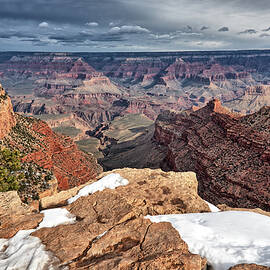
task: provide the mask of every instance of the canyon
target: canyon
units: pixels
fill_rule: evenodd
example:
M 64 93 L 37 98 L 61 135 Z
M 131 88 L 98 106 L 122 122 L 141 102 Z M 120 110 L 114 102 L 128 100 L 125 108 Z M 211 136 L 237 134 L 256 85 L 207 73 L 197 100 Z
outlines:
M 94 126 L 101 122 L 109 122 L 116 116 L 134 112 L 143 114 L 154 120 L 160 112 L 166 109 L 187 109 L 193 106 L 203 106 L 214 97 L 219 98 L 227 107 L 242 113 L 252 113 L 269 104 L 270 69 L 269 64 L 270 52 L 266 50 L 259 51 L 189 52 L 153 53 L 14 53 L 0 53 L 0 79 L 12 98 L 16 111 L 34 114 L 54 114 L 73 111 L 80 113 L 88 122 Z
M 153 95 L 134 95 L 134 90 L 120 84 L 122 75 L 115 73 L 113 79 L 91 67 L 87 62 L 79 58 L 72 61 L 68 69 L 55 64 L 61 71 L 53 75 L 48 71 L 39 71 L 40 58 L 31 70 L 24 65 L 20 75 L 10 65 L 9 72 L 21 78 L 25 77 L 38 79 L 33 83 L 39 85 L 32 94 L 12 95 L 14 111 L 9 97 L 2 87 L 0 98 L 0 137 L 1 147 L 20 151 L 24 171 L 32 175 L 30 186 L 26 185 L 23 190 L 0 193 L 0 235 L 0 267 L 18 267 L 22 269 L 36 263 L 42 268 L 61 269 L 168 269 L 201 270 L 212 269 L 212 264 L 219 269 L 269 269 L 267 257 L 269 247 L 267 243 L 260 251 L 261 256 L 243 259 L 236 252 L 237 260 L 232 259 L 225 263 L 214 259 L 202 236 L 214 237 L 216 243 L 220 240 L 207 226 L 202 218 L 207 216 L 216 218 L 234 215 L 253 218 L 262 222 L 268 229 L 269 213 L 259 209 L 245 209 L 259 207 L 269 212 L 270 146 L 270 106 L 265 106 L 252 114 L 244 115 L 242 110 L 235 112 L 223 107 L 219 99 L 201 99 L 201 107 L 193 95 L 186 105 L 183 101 L 165 103 L 161 92 L 152 100 Z M 193 71 L 201 67 L 191 64 L 183 66 L 183 60 L 178 60 L 169 70 L 173 77 L 159 77 L 158 84 L 165 86 L 166 80 L 193 79 L 210 85 L 214 82 L 233 79 L 242 80 L 250 77 L 246 72 L 231 75 L 232 70 L 215 66 L 216 70 L 224 72 L 225 76 L 217 75 L 209 77 L 207 71 L 200 75 Z M 202 226 L 206 231 L 200 234 L 195 246 L 199 246 L 202 251 L 191 251 L 192 244 L 185 238 L 184 229 L 179 228 L 172 222 L 162 222 L 162 215 L 169 217 L 173 215 L 175 220 L 194 215 L 195 226 Z M 70 134 L 79 142 L 90 140 L 91 136 L 96 138 L 99 150 L 104 156 L 98 160 L 107 171 L 119 167 L 137 167 L 145 169 L 119 169 L 103 173 L 101 167 L 93 155 L 79 150 L 73 139 L 58 133 Z M 269 87 L 265 84 L 247 87 L 248 94 L 268 95 Z M 232 247 L 228 246 L 222 255 L 230 257 Z M 148 75 L 142 81 L 157 79 L 156 75 Z M 252 235 L 252 228 L 239 231 Z M 233 265 L 243 262 L 266 265 L 247 264 Z M 140 85 L 140 75 L 134 73 Z M 249 250 L 250 246 L 242 246 L 242 250 Z M 57 79 L 57 84 L 51 80 L 52 76 Z M 153 68 L 160 67 L 161 63 L 156 63 Z M 128 59 L 134 67 L 134 59 Z M 160 222 L 152 221 L 156 218 L 161 218 Z M 191 75 L 184 74 L 186 68 Z M 218 205 L 219 209 L 207 202 Z M 41 78 L 45 73 L 49 78 Z M 35 185 L 37 176 L 41 176 Z M 220 213 L 209 213 L 216 210 Z M 123 76 L 131 76 L 128 72 Z
M 113 154 L 126 149 L 130 145 L 122 144 L 109 135 L 97 134 L 96 129 L 106 129 L 113 125 L 115 119 L 132 114 L 142 114 L 154 122 L 159 114 L 167 110 L 183 111 L 187 109 L 205 106 L 213 98 L 218 98 L 222 104 L 233 111 L 243 114 L 253 113 L 270 104 L 270 50 L 265 50 L 243 51 L 176 52 L 146 53 L 46 53 L 0 52 L 0 80 L 11 97 L 14 111 L 29 116 L 33 116 L 45 121 L 56 131 L 72 137 L 81 149 L 94 153 L 96 157 L 106 159 L 102 163 L 104 167 L 111 169 L 119 167 L 119 163 L 130 164 L 125 157 L 113 164 L 108 164 L 107 159 L 114 159 Z M 148 131 L 148 136 L 141 136 L 140 145 L 151 137 Z M 148 130 L 152 130 L 149 124 Z M 149 165 L 154 166 L 150 161 Z
M 270 103 L 270 50 L 254 51 L 184 52 L 152 53 L 22 53 L 10 52 L 0 53 L 0 78 L 8 90 L 15 112 L 46 121 L 54 131 L 72 137 L 76 142 L 77 146 L 65 138 L 65 143 L 70 144 L 69 148 L 78 147 L 89 154 L 93 153 L 105 170 L 127 167 L 140 168 L 162 168 L 166 170 L 184 171 L 189 170 L 194 171 L 198 174 L 200 195 L 215 203 L 226 203 L 232 206 L 251 207 L 258 206 L 269 211 L 267 194 L 269 174 L 268 107 Z M 72 181 L 63 176 L 59 188 L 66 189 L 75 186 Z M 51 134 L 44 125 L 41 129 L 43 134 Z M 210 194 L 216 194 L 215 199 L 210 199 Z M 45 157 L 39 152 L 39 160 Z M 45 165 L 52 168 L 51 162 Z M 58 177 L 64 174 L 59 170 Z M 237 205 L 233 203 L 237 196 Z M 210 132 L 212 128 L 217 133 Z M 29 162 L 33 155 L 29 155 Z M 150 120 L 145 121 L 143 116 Z

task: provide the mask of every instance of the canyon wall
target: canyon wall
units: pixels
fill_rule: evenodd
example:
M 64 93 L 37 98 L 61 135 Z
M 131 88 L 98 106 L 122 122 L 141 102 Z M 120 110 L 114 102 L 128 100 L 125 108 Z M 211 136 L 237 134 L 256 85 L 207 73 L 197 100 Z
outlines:
M 5 91 L 0 84 L 0 139 L 1 139 L 7 134 L 8 134 L 12 127 L 15 126 L 16 122 L 15 117 L 12 106 L 10 98 L 7 95 Z
M 164 160 L 163 167 L 177 171 L 193 171 L 197 173 L 199 184 L 199 193 L 203 198 L 216 204 L 221 203 L 225 203 L 232 206 L 245 207 L 260 207 L 267 210 L 270 209 L 269 185 L 270 175 L 270 107 L 264 107 L 256 113 L 246 116 L 242 116 L 232 113 L 227 109 L 221 106 L 220 100 L 213 100 L 203 108 L 196 111 L 190 111 L 182 113 L 172 112 L 167 111 L 160 115 L 156 122 L 154 137 L 156 143 L 167 147 L 167 155 Z
M 19 150 L 22 155 L 22 162 L 31 164 L 31 162 L 42 168 L 51 171 L 56 177 L 58 181 L 58 190 L 64 190 L 82 184 L 96 177 L 103 169 L 97 164 L 97 160 L 91 155 L 83 152 L 79 150 L 71 138 L 59 135 L 53 132 L 51 128 L 43 121 L 36 119 L 14 114 L 10 100 L 3 90 L 1 90 L 3 100 L 0 99 L 0 133 L 0 137 L 3 146 L 11 149 L 12 150 Z

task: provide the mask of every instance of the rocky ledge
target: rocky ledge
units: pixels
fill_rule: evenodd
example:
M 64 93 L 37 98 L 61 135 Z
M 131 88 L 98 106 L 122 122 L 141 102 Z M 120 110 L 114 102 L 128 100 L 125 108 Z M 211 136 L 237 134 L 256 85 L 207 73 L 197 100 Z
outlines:
M 206 268 L 206 260 L 189 252 L 187 244 L 182 240 L 179 234 L 170 223 L 153 223 L 148 219 L 143 218 L 147 215 L 209 212 L 209 207 L 197 194 L 197 181 L 194 173 L 165 173 L 160 170 L 152 170 L 122 169 L 101 175 L 100 177 L 111 174 L 118 174 L 128 180 L 129 184 L 112 189 L 106 189 L 80 198 L 71 204 L 64 207 L 73 215 L 76 216 L 76 222 L 68 225 L 62 225 L 50 228 L 42 228 L 33 232 L 32 236 L 38 237 L 54 257 L 58 257 L 58 263 L 51 269 L 61 269 L 65 266 L 69 269 L 177 269 L 200 270 Z M 1 238 L 11 238 L 18 230 L 36 228 L 43 214 L 22 215 L 15 221 L 13 215 L 1 217 L 2 226 L 0 232 Z M 7 220 L 12 220 L 8 225 Z
M 28 269 L 29 264 L 34 269 L 81 269 L 119 269 L 123 270 L 148 269 L 164 269 L 201 270 L 212 269 L 208 264 L 206 259 L 189 251 L 188 245 L 184 242 L 177 229 L 168 222 L 153 223 L 146 216 L 177 214 L 181 216 L 187 216 L 181 214 L 194 213 L 199 216 L 200 213 L 211 214 L 208 204 L 197 195 L 197 182 L 195 173 L 190 172 L 182 173 L 170 172 L 166 173 L 160 170 L 140 169 L 120 169 L 102 174 L 99 180 L 88 186 L 84 186 L 74 198 L 65 202 L 62 208 L 49 209 L 36 214 L 30 213 L 23 208 L 20 213 L 10 210 L 0 218 L 0 247 L 5 244 L 4 249 L 0 250 L 0 254 L 4 259 L 0 261 L 0 267 L 12 266 L 18 269 Z M 233 269 L 241 270 L 270 269 L 266 267 L 253 265 L 240 265 Z M 118 185 L 114 186 L 109 182 L 112 176 L 117 178 Z M 21 250 L 29 252 L 26 258 L 22 260 Z M 62 223 L 57 221 L 64 212 Z M 20 242 L 20 248 L 16 249 L 18 238 Z M 199 227 L 200 218 L 196 221 Z M 18 204 L 10 204 L 10 208 Z M 14 252 L 8 253 L 13 248 Z M 33 267 L 36 263 L 38 268 Z M 21 231 L 27 229 L 32 231 Z M 97 184 L 103 181 L 101 185 Z

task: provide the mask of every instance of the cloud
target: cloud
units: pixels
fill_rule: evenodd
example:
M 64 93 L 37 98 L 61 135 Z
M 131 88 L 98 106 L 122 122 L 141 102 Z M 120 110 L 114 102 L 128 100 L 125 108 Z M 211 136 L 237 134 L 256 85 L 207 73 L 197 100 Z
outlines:
M 219 28 L 218 31 L 221 32 L 228 32 L 229 30 L 229 28 L 224 26 L 224 27 Z
M 20 38 L 27 39 L 31 40 L 29 39 L 35 39 L 36 37 L 37 36 L 32 34 L 26 33 L 25 33 L 17 31 L 8 31 L 4 33 L 0 33 L 0 38 L 5 39 L 9 39 L 14 37 L 19 39 Z
M 99 23 L 95 22 L 87 22 L 86 25 L 88 26 L 95 27 L 99 26 Z
M 270 27 L 269 26 L 268 28 L 261 30 L 265 32 L 270 31 Z
M 255 34 L 258 32 L 254 29 L 247 29 L 241 32 L 239 32 L 240 36 L 242 34 Z
M 266 23 L 269 19 L 270 5 L 270 0 L 192 0 L 129 0 L 29 0 L 25 1 L 19 0 L 1 0 L 0 15 L 0 37 L 2 36 L 0 44 L 0 50 L 20 50 L 24 49 L 31 50 L 38 50 L 38 46 L 42 43 L 44 50 L 76 50 L 76 46 L 86 46 L 85 51 L 97 50 L 95 48 L 113 48 L 118 51 L 135 49 L 142 50 L 178 50 L 201 49 L 230 49 L 263 48 L 269 47 L 269 40 L 265 34 L 270 33 L 270 29 Z M 257 30 L 258 34 L 253 34 L 249 31 L 240 35 L 239 33 L 253 28 Z M 36 26 L 47 21 L 48 27 L 41 28 Z M 56 37 L 56 43 L 45 38 Z M 35 37 L 22 37 L 31 34 Z M 253 38 L 247 42 L 249 35 Z M 99 23 L 96 27 L 91 23 Z M 89 21 L 89 25 L 84 24 Z M 259 33 L 258 29 L 263 29 Z M 39 45 L 38 40 L 42 40 Z M 48 46 L 43 46 L 47 42 Z
M 150 30 L 147 29 L 137 25 L 125 25 L 118 27 L 119 26 L 114 27 L 109 30 L 109 33 L 114 34 L 137 34 L 146 33 L 150 33 Z
M 45 28 L 49 27 L 49 24 L 46 22 L 41 22 L 38 26 L 41 28 Z
M 193 28 L 189 25 L 186 26 L 186 31 L 188 32 L 192 32 Z
M 206 26 L 202 26 L 200 30 L 203 31 L 208 29 L 210 28 Z
M 259 37 L 263 38 L 266 37 L 270 37 L 270 34 L 266 33 L 264 33 L 259 36 Z

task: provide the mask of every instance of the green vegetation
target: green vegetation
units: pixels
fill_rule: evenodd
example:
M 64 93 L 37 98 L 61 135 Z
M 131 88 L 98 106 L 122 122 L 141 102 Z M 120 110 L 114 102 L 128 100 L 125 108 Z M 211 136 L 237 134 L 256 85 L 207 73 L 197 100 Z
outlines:
M 19 180 L 23 178 L 24 177 L 23 173 L 20 172 L 21 169 L 20 154 L 18 151 L 12 151 L 6 148 L 0 150 L 0 192 L 4 192 L 14 190 L 18 190 L 20 187 Z
M 68 136 L 72 138 L 76 137 L 77 135 L 81 133 L 81 130 L 74 127 L 65 126 L 61 126 L 59 127 L 53 128 L 53 131 L 59 133 L 63 135 Z

